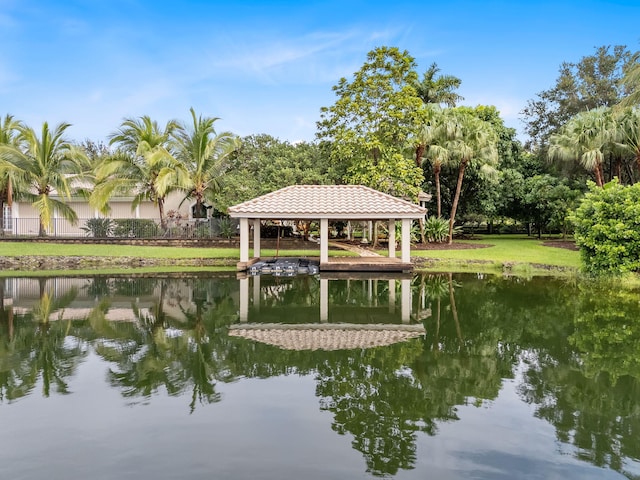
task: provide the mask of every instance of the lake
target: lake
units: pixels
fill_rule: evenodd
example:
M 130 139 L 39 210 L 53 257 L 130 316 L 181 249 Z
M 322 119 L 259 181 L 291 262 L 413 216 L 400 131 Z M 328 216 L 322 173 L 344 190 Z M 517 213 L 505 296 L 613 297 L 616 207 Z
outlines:
M 317 276 L 236 278 L 236 274 L 203 274 L 116 277 L 0 278 L 0 479 L 26 479 L 343 479 L 382 477 L 402 479 L 640 479 L 640 293 L 630 288 L 555 278 L 523 278 L 465 274 L 425 274 L 379 278 L 363 276 L 337 277 Z

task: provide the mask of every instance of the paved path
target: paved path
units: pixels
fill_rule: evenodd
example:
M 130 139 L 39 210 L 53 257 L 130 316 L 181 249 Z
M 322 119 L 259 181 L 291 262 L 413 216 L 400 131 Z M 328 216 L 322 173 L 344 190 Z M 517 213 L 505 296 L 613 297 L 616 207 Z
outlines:
M 345 244 L 340 242 L 328 242 L 328 245 L 338 248 L 356 253 L 361 257 L 381 257 L 382 255 L 368 249 L 349 244 Z

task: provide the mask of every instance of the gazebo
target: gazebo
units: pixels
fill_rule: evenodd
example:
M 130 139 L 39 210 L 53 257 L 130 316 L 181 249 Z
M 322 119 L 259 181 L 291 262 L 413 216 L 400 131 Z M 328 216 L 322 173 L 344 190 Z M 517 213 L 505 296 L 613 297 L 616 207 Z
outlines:
M 397 260 L 395 241 L 388 241 L 388 257 L 379 258 L 384 261 L 379 263 L 381 270 L 410 270 L 412 267 L 410 259 L 410 236 L 411 224 L 413 220 L 424 218 L 427 209 L 418 205 L 392 196 L 368 187 L 357 185 L 293 185 L 228 208 L 231 218 L 238 218 L 240 225 L 240 260 L 237 268 L 244 271 L 253 263 L 260 259 L 260 220 L 311 220 L 320 222 L 320 270 L 372 270 L 371 265 L 377 263 L 370 257 L 362 257 L 357 261 L 346 262 L 335 259 L 329 261 L 328 251 L 329 243 L 329 221 L 335 220 L 350 221 L 384 221 L 388 223 L 389 238 L 394 240 L 396 221 L 401 221 L 401 258 Z M 254 225 L 253 240 L 253 259 L 249 258 L 250 223 Z

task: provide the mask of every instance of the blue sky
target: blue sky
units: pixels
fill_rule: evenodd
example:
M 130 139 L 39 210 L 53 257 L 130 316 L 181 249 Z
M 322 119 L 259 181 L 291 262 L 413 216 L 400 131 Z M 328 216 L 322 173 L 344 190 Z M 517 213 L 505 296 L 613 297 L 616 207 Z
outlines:
M 508 126 L 522 129 L 519 113 L 534 94 L 553 85 L 562 61 L 577 61 L 598 46 L 624 44 L 632 51 L 640 50 L 640 1 L 423 1 L 246 1 L 78 0 L 72 1 L 0 0 L 0 115 L 11 114 L 38 129 L 43 121 L 73 123 L 68 132 L 70 138 L 102 140 L 118 127 L 123 118 L 148 115 L 162 123 L 170 119 L 188 121 L 190 107 L 207 116 L 220 117 L 216 128 L 244 135 L 266 133 L 288 141 L 313 140 L 321 106 L 330 106 L 336 98 L 331 88 L 343 76 L 348 78 L 363 65 L 367 52 L 382 44 L 406 50 L 416 59 L 420 75 L 434 61 L 444 73 L 462 78 L 461 92 L 467 105 L 488 104 L 497 106 Z

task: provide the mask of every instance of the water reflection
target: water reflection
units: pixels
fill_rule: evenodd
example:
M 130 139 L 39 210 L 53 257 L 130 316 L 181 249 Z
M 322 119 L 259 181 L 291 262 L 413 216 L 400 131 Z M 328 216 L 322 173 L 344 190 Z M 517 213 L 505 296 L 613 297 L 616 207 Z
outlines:
M 73 393 L 76 375 L 89 352 L 95 352 L 105 364 L 107 384 L 121 393 L 127 403 L 152 405 L 154 397 L 165 394 L 183 399 L 189 412 L 223 400 L 221 385 L 247 378 L 265 378 L 294 374 L 314 377 L 320 410 L 332 413 L 331 427 L 338 435 L 348 435 L 372 475 L 393 475 L 416 467 L 418 435 L 436 436 L 445 425 L 460 421 L 460 409 L 469 406 L 489 408 L 500 396 L 506 380 L 516 383 L 517 395 L 535 408 L 535 415 L 554 427 L 563 454 L 635 478 L 640 457 L 640 331 L 637 292 L 591 284 L 569 284 L 553 279 L 506 279 L 444 274 L 397 278 L 320 278 L 316 277 L 237 279 L 233 276 L 191 276 L 176 278 L 111 278 L 105 277 L 0 280 L 0 398 L 5 405 L 33 394 L 41 387 L 41 396 Z M 298 349 L 271 341 L 230 333 L 253 325 L 265 332 L 299 332 L 301 327 L 326 333 L 328 327 L 350 324 L 364 340 L 348 349 L 327 347 Z M 363 334 L 377 327 L 403 331 L 417 326 L 426 332 L 414 338 L 378 343 Z

